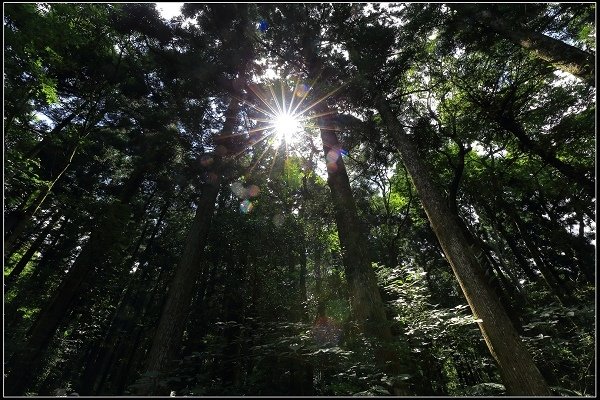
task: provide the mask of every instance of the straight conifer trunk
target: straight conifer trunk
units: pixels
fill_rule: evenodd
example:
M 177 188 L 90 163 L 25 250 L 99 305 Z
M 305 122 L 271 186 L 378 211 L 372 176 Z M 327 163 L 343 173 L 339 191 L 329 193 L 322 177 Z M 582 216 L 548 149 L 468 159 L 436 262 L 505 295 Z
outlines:
M 163 370 L 167 363 L 174 358 L 179 348 L 183 334 L 197 278 L 201 269 L 202 258 L 214 212 L 221 179 L 219 178 L 214 182 L 204 184 L 194 219 L 186 240 L 186 246 L 168 291 L 167 299 L 162 311 L 161 315 L 146 362 L 146 370 L 158 372 Z
M 365 232 L 358 214 L 342 156 L 342 149 L 339 143 L 331 121 L 327 116 L 329 112 L 326 106 L 321 106 L 319 112 L 322 116 L 318 118 L 324 154 L 327 162 L 328 182 L 331 191 L 346 277 L 349 285 L 352 311 L 355 319 L 365 336 L 379 341 L 375 356 L 376 360 L 385 367 L 385 372 L 391 375 L 410 374 L 415 372 L 408 351 L 403 354 L 391 348 L 393 338 L 390 326 L 379 290 L 375 273 L 371 265 Z M 411 395 L 407 382 L 394 382 L 393 389 L 394 395 Z
M 499 301 L 485 282 L 481 267 L 473 254 L 458 222 L 451 212 L 439 189 L 434 186 L 427 165 L 420 160 L 415 147 L 396 119 L 390 107 L 383 99 L 379 98 L 377 106 L 385 125 L 392 134 L 399 152 L 415 186 L 432 227 L 450 264 L 482 332 L 483 336 L 492 355 L 498 363 L 501 376 L 509 394 L 527 396 L 550 396 L 550 390 Z
M 214 154 L 213 170 L 207 175 L 210 177 L 204 185 L 194 219 L 186 240 L 185 248 L 168 291 L 167 298 L 148 354 L 146 358 L 145 370 L 149 372 L 161 372 L 166 368 L 170 360 L 174 359 L 179 350 L 196 284 L 202 270 L 203 254 L 216 205 L 217 198 L 222 181 L 223 166 L 220 155 Z M 237 115 L 239 111 L 239 105 L 236 100 L 231 100 L 222 131 L 215 140 L 215 144 L 226 154 L 231 152 L 231 139 L 237 123 Z M 140 388 L 140 394 L 145 395 L 157 394 L 162 389 L 154 387 Z

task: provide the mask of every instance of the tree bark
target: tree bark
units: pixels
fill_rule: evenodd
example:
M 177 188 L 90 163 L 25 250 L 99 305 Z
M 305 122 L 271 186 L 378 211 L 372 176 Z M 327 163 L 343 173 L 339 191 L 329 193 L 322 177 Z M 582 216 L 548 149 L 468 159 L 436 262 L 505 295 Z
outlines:
M 360 327 L 365 336 L 379 341 L 375 356 L 377 360 L 390 375 L 411 374 L 415 372 L 410 359 L 410 355 L 407 350 L 401 354 L 390 346 L 393 338 L 389 323 L 377 284 L 375 272 L 371 265 L 367 244 L 367 239 L 359 218 L 342 156 L 342 149 L 335 134 L 331 119 L 327 117 L 330 113 L 325 105 L 321 105 L 317 111 L 322 115 L 318 119 L 325 158 L 327 162 L 328 182 L 331 191 L 346 277 L 349 285 L 351 305 L 354 318 Z M 393 383 L 393 395 L 411 395 L 410 390 L 406 381 Z
M 505 311 L 484 280 L 481 267 L 473 254 L 458 222 L 449 209 L 447 203 L 439 190 L 434 185 L 427 167 L 420 159 L 414 145 L 403 130 L 386 101 L 379 97 L 377 107 L 387 128 L 392 134 L 399 152 L 416 188 L 431 225 L 450 264 L 475 317 L 478 323 L 489 350 L 498 363 L 501 375 L 508 392 L 512 395 L 537 395 L 550 396 L 550 390 L 517 333 Z
M 220 184 L 220 178 L 218 182 L 204 184 L 194 220 L 186 241 L 185 249 L 170 286 L 166 303 L 162 311 L 150 351 L 147 357 L 146 370 L 159 372 L 166 366 L 167 362 L 175 357 L 182 337 L 195 284 L 202 260 L 205 245 L 213 215 Z
M 174 359 L 179 349 L 186 323 L 189 309 L 193 299 L 195 285 L 202 269 L 203 256 L 209 230 L 211 224 L 220 187 L 223 180 L 223 167 L 220 155 L 215 154 L 214 167 L 209 173 L 203 188 L 194 219 L 186 240 L 186 245 L 168 292 L 167 297 L 147 358 L 145 371 L 159 372 L 164 370 L 170 360 Z M 236 100 L 231 100 L 222 131 L 215 140 L 218 153 L 231 154 L 235 144 L 232 140 L 236 125 L 239 106 Z M 140 388 L 140 394 L 151 395 L 159 388 Z

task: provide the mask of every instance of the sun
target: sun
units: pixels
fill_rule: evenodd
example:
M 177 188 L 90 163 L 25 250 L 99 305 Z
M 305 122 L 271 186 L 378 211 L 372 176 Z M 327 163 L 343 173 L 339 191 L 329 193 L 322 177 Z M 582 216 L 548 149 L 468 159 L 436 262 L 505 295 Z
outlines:
M 302 83 L 298 80 L 292 93 L 289 92 L 284 82 L 280 81 L 281 95 L 278 96 L 272 85 L 268 85 L 268 92 L 265 92 L 256 85 L 249 85 L 250 90 L 253 92 L 262 105 L 246 103 L 259 114 L 252 119 L 260 124 L 249 132 L 255 135 L 259 133 L 263 140 L 269 138 L 270 147 L 278 150 L 282 144 L 285 144 L 285 153 L 297 147 L 302 142 L 302 138 L 305 134 L 305 125 L 308 119 L 313 118 L 307 114 L 311 107 L 301 107 L 311 89 L 308 85 Z
M 308 148 L 314 149 L 313 141 L 315 129 L 322 129 L 337 130 L 337 126 L 322 126 L 319 121 L 320 117 L 335 114 L 336 110 L 328 110 L 315 112 L 315 107 L 337 92 L 346 85 L 342 85 L 326 93 L 319 93 L 319 96 L 314 96 L 313 88 L 320 76 L 315 77 L 311 83 L 305 82 L 300 76 L 296 76 L 292 91 L 284 79 L 279 80 L 280 95 L 277 95 L 272 81 L 260 83 L 254 82 L 247 85 L 248 89 L 254 95 L 244 99 L 240 99 L 247 107 L 246 111 L 250 125 L 247 130 L 248 140 L 247 148 L 254 148 L 262 142 L 268 143 L 257 156 L 255 161 L 248 167 L 247 174 L 251 174 L 255 167 L 271 153 L 271 166 L 269 170 L 269 175 L 280 152 L 285 157 L 293 153 L 304 156 L 302 152 Z M 311 100 L 309 104 L 304 104 L 307 99 Z
M 248 88 L 254 96 L 254 100 L 244 99 L 243 103 L 252 111 L 248 116 L 253 125 L 248 131 L 249 139 L 249 146 L 254 146 L 265 140 L 269 144 L 258 157 L 254 164 L 250 168 L 250 172 L 270 150 L 275 150 L 273 160 L 277 159 L 277 154 L 281 152 L 286 155 L 300 152 L 307 142 L 312 143 L 315 123 L 320 117 L 335 113 L 334 109 L 321 112 L 314 112 L 314 108 L 319 104 L 342 88 L 344 84 L 319 98 L 314 98 L 311 93 L 318 77 L 309 84 L 304 82 L 300 76 L 296 76 L 292 91 L 284 79 L 279 80 L 280 95 L 276 94 L 275 85 L 271 83 L 264 84 L 253 83 L 249 84 Z M 311 103 L 305 105 L 305 101 L 310 98 Z M 324 129 L 335 129 L 326 127 Z M 309 120 L 314 122 L 309 124 Z
M 277 145 L 283 141 L 287 144 L 292 144 L 297 141 L 302 130 L 302 123 L 299 115 L 292 114 L 286 111 L 273 115 L 273 121 L 272 123 L 275 134 L 275 141 Z

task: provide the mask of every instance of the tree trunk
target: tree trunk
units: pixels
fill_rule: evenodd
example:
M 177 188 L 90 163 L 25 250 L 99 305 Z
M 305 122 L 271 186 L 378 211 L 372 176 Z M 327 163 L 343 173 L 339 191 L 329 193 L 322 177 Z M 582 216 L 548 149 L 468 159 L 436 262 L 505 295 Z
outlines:
M 404 163 L 416 188 L 431 225 L 449 262 L 476 319 L 491 353 L 498 363 L 503 380 L 508 392 L 512 395 L 551 395 L 548 387 L 502 306 L 484 280 L 481 267 L 473 254 L 458 222 L 449 209 L 447 203 L 439 190 L 434 185 L 427 167 L 420 159 L 414 145 L 404 132 L 388 104 L 380 97 L 376 103 L 384 122 L 393 136 Z
M 147 371 L 159 372 L 164 370 L 170 360 L 174 359 L 179 349 L 188 315 L 189 308 L 192 302 L 196 283 L 202 270 L 203 254 L 217 199 L 222 180 L 223 167 L 220 155 L 215 153 L 214 169 L 208 173 L 208 178 L 204 185 L 194 219 L 186 240 L 186 245 L 173 279 L 170 285 L 166 300 L 147 359 L 145 367 Z M 231 141 L 236 127 L 239 105 L 236 100 L 232 100 L 226 114 L 226 118 L 222 131 L 215 140 L 218 153 L 232 155 L 235 143 Z M 140 389 L 140 394 L 151 395 L 157 388 Z
M 69 243 L 65 245 L 65 237 L 63 236 L 69 224 L 69 216 L 67 216 L 54 235 L 52 240 L 44 250 L 43 255 L 39 261 L 37 266 L 33 273 L 19 288 L 16 295 L 12 301 L 5 305 L 5 325 L 7 329 L 11 329 L 20 325 L 22 321 L 22 314 L 17 311 L 20 306 L 31 306 L 31 300 L 42 297 L 46 287 L 46 283 L 52 280 L 51 278 L 53 270 L 50 266 L 57 264 L 60 259 L 58 254 L 65 254 L 76 245 Z M 6 355 L 7 361 L 12 356 Z M 45 282 L 41 286 L 39 282 Z
M 57 135 L 77 117 L 86 106 L 87 106 L 89 102 L 87 99 L 70 114 L 53 128 L 49 133 L 45 135 L 43 139 L 39 142 L 26 154 L 25 159 L 31 159 L 37 156 L 44 147 L 46 147 L 54 138 Z
M 16 240 L 25 230 L 30 223 L 32 219 L 61 178 L 69 168 L 81 143 L 81 140 L 89 136 L 93 127 L 104 117 L 104 112 L 94 115 L 95 105 L 88 113 L 86 120 L 79 133 L 78 138 L 69 151 L 67 157 L 62 161 L 62 165 L 59 172 L 51 177 L 51 181 L 38 193 L 34 193 L 30 197 L 29 205 L 25 208 L 16 212 L 15 222 L 5 227 L 4 247 L 5 253 L 12 248 Z M 75 118 L 77 114 L 74 112 L 57 126 L 53 131 L 59 132 Z M 32 151 L 31 155 L 37 155 L 39 151 L 47 145 L 48 141 L 45 144 L 43 139 Z M 82 108 L 89 102 L 87 101 L 78 109 Z
M 21 394 L 31 382 L 38 367 L 40 359 L 51 339 L 79 293 L 83 283 L 93 271 L 95 267 L 99 268 L 106 260 L 116 242 L 109 232 L 119 232 L 124 229 L 115 229 L 115 223 L 124 228 L 129 221 L 128 210 L 128 204 L 140 185 L 144 174 L 144 168 L 137 168 L 125 185 L 117 201 L 103 217 L 85 245 L 50 302 L 40 312 L 34 324 L 30 330 L 27 341 L 22 350 L 11 359 L 12 367 L 6 381 L 7 392 L 16 395 Z
M 23 210 L 18 211 L 18 218 L 15 222 L 14 226 L 7 233 L 5 237 L 4 244 L 5 251 L 10 250 L 13 246 L 18 238 L 28 226 L 32 218 L 42 205 L 47 197 L 51 193 L 53 188 L 70 166 L 73 159 L 79 146 L 76 144 L 70 152 L 70 154 L 66 161 L 64 166 L 61 170 L 52 180 L 52 181 L 37 194 L 31 197 L 34 197 L 30 205 Z
M 146 319 L 151 310 L 152 305 L 156 302 L 167 289 L 164 278 L 168 271 L 167 268 L 161 268 L 152 290 L 136 297 L 134 304 L 134 309 L 139 317 L 135 319 L 127 319 L 127 331 L 129 334 L 127 339 L 120 337 L 118 339 L 119 346 L 115 353 L 114 360 L 107 369 L 108 376 L 104 375 L 98 384 L 98 388 L 95 394 L 108 394 L 123 395 L 127 384 L 132 380 L 136 371 L 139 367 L 140 361 L 145 355 L 146 346 L 142 346 L 145 336 L 149 330 L 154 328 L 137 322 Z
M 147 276 L 151 273 L 151 268 L 144 268 L 133 273 L 118 303 L 111 322 L 106 328 L 104 337 L 98 341 L 97 350 L 89 355 L 81 383 L 81 387 L 77 392 L 84 395 L 95 395 L 98 388 L 104 376 L 108 373 L 107 369 L 113 361 L 120 340 L 124 339 L 122 335 L 130 334 L 133 329 L 131 325 L 141 317 L 138 313 L 131 316 L 131 310 L 141 313 L 143 303 L 139 299 L 143 297 L 144 287 Z M 163 207 L 149 237 L 146 241 L 146 251 L 154 241 L 170 205 L 168 201 Z M 138 258 L 137 256 L 142 243 L 146 237 L 146 232 L 149 226 L 149 221 L 141 234 L 132 256 L 126 264 L 132 267 Z
M 488 204 L 482 204 L 483 209 L 495 228 L 497 229 L 501 236 L 506 241 L 518 264 L 531 282 L 535 282 L 538 280 L 538 276 L 534 272 L 530 263 L 523 254 L 516 241 L 513 235 L 508 232 L 505 227 L 505 222 L 499 220 L 498 213 L 495 213 Z
M 308 322 L 309 318 L 307 304 L 307 288 L 306 284 L 307 266 L 307 257 L 305 245 L 305 241 L 303 239 L 302 253 L 300 256 L 300 272 L 299 281 L 300 291 L 301 317 L 301 321 Z
M 450 7 L 468 16 L 469 19 L 473 19 L 490 28 L 503 36 L 507 39 L 531 51 L 539 58 L 549 63 L 560 70 L 570 73 L 582 79 L 590 85 L 595 87 L 595 59 L 594 55 L 551 37 L 519 27 L 503 18 L 496 12 L 490 9 L 471 11 L 471 5 L 449 4 Z
M 146 369 L 150 371 L 161 371 L 169 361 L 175 357 L 182 337 L 194 288 L 202 260 L 205 245 L 213 215 L 220 184 L 220 177 L 217 182 L 204 184 L 194 220 L 186 241 L 185 249 L 170 286 L 166 303 L 162 311 L 150 351 L 147 358 Z
M 32 257 L 34 253 L 40 249 L 44 241 L 48 236 L 51 230 L 53 229 L 56 222 L 61 216 L 61 212 L 56 212 L 49 221 L 47 225 L 30 246 L 23 256 L 19 260 L 11 271 L 9 275 L 5 277 L 4 286 L 5 284 L 5 292 L 8 291 L 13 282 L 16 280 Z
M 392 334 L 377 284 L 376 276 L 368 253 L 367 240 L 356 207 L 342 156 L 342 149 L 335 134 L 331 119 L 326 116 L 331 113 L 324 104 L 318 111 L 321 116 L 318 119 L 325 158 L 327 163 L 328 181 L 333 200 L 335 214 L 346 277 L 350 288 L 350 296 L 353 315 L 365 336 L 379 341 L 376 352 L 376 359 L 389 375 L 413 374 L 414 370 L 407 350 L 403 355 L 392 349 L 390 345 L 393 340 Z M 393 383 L 393 395 L 411 395 L 407 381 L 402 382 Z
M 553 267 L 545 261 L 537 246 L 529 236 L 527 228 L 524 223 L 516 214 L 512 213 L 511 217 L 517 228 L 522 238 L 524 245 L 529 252 L 542 276 L 547 285 L 563 305 L 568 306 L 572 305 L 576 302 L 570 290 L 565 283 L 560 281 Z

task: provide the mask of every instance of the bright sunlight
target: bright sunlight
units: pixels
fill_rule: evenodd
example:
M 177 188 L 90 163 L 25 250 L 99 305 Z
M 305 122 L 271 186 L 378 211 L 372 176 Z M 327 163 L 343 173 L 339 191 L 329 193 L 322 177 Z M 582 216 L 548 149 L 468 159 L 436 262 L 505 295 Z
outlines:
M 285 155 L 298 150 L 306 142 L 312 142 L 312 134 L 307 126 L 307 122 L 313 120 L 312 126 L 317 128 L 334 129 L 336 128 L 314 124 L 320 117 L 335 113 L 335 111 L 331 110 L 309 114 L 315 107 L 344 86 L 344 84 L 318 98 L 313 98 L 310 104 L 304 104 L 319 77 L 315 78 L 311 84 L 302 81 L 297 76 L 292 92 L 282 79 L 279 83 L 280 95 L 276 94 L 276 91 L 272 84 L 260 85 L 251 83 L 248 87 L 255 97 L 255 101 L 243 100 L 255 113 L 249 118 L 257 123 L 248 133 L 252 137 L 250 145 L 256 145 L 261 142 L 268 140 L 269 145 L 261 152 L 255 162 L 249 167 L 248 174 L 252 171 L 268 153 L 270 149 L 275 150 L 272 163 L 274 163 L 280 151 Z
M 309 86 L 298 81 L 292 93 L 286 95 L 285 85 L 281 82 L 281 95 L 277 96 L 275 91 L 272 86 L 268 86 L 269 93 L 262 92 L 257 85 L 251 85 L 250 89 L 260 101 L 264 107 L 254 104 L 247 103 L 263 117 L 254 118 L 258 122 L 263 124 L 250 132 L 252 133 L 263 132 L 263 140 L 270 137 L 272 147 L 278 149 L 283 142 L 287 151 L 290 147 L 294 147 L 299 144 L 304 133 L 304 122 L 310 118 L 305 115 L 311 107 L 300 109 L 310 90 Z M 297 101 L 293 100 L 297 97 Z
M 275 140 L 277 146 L 283 140 L 288 144 L 294 143 L 297 139 L 302 128 L 301 123 L 298 116 L 284 112 L 274 116 L 273 126 L 275 131 Z

